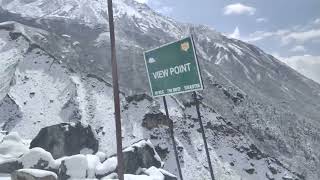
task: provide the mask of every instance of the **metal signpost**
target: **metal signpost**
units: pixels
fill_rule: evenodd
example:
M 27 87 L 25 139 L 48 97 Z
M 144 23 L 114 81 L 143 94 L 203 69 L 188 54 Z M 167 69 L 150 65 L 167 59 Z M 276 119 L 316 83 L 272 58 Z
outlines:
M 117 151 L 117 159 L 118 163 L 117 167 L 118 175 L 119 180 L 124 180 L 124 163 L 122 149 L 122 139 L 121 126 L 120 105 L 119 88 L 117 67 L 116 54 L 115 37 L 114 28 L 113 11 L 112 0 L 108 0 L 108 5 L 109 25 L 110 34 L 111 48 L 111 57 L 112 69 L 113 89 L 114 99 L 115 117 L 116 131 Z
M 149 80 L 150 88 L 153 96 L 158 97 L 163 96 L 163 100 L 167 117 L 169 117 L 165 96 L 170 95 L 189 92 L 194 92 L 194 96 L 196 93 L 194 91 L 203 90 L 203 85 L 202 81 L 195 49 L 192 36 L 176 41 L 148 51 L 144 53 L 145 63 Z M 212 180 L 214 180 L 214 176 L 211 163 L 205 134 L 201 118 L 199 107 L 199 102 L 196 96 L 193 97 L 197 105 L 196 106 L 200 125 L 204 142 L 209 165 L 209 168 Z M 174 139 L 173 122 L 170 122 L 171 137 L 173 142 L 175 153 L 177 165 L 179 172 L 180 179 L 183 180 L 179 161 L 176 147 L 176 143 Z

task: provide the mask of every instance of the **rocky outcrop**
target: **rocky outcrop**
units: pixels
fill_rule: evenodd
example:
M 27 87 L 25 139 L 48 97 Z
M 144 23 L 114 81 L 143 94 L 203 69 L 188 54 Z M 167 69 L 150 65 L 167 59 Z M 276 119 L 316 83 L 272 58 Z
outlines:
M 158 128 L 164 126 L 169 127 L 170 123 L 170 121 L 164 114 L 160 113 L 156 114 L 146 114 L 143 119 L 142 126 L 150 130 L 156 128 Z
M 59 158 L 65 156 L 69 156 L 77 154 L 80 154 L 81 151 L 86 150 L 86 152 L 96 153 L 98 151 L 99 143 L 95 136 L 95 135 L 90 126 L 85 126 L 81 123 L 73 124 L 62 123 L 62 124 L 55 125 L 47 127 L 41 129 L 37 136 L 33 139 L 29 148 L 40 147 L 44 149 L 52 154 L 53 158 Z

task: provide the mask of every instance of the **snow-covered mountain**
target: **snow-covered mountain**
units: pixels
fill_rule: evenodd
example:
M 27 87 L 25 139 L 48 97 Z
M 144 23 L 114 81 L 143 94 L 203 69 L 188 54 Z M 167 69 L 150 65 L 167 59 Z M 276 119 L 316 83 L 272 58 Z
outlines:
M 150 109 L 158 108 L 160 100 L 154 100 L 146 95 L 137 94 L 149 93 L 142 52 L 146 50 L 191 34 L 194 36 L 205 86 L 205 90 L 201 92 L 203 114 L 216 176 L 220 179 L 291 179 L 318 180 L 320 176 L 320 85 L 305 77 L 256 47 L 238 40 L 228 38 L 208 27 L 180 23 L 157 13 L 145 5 L 131 0 L 114 0 L 117 45 L 123 110 L 122 117 L 124 128 L 124 143 L 127 145 L 140 139 L 152 137 L 153 144 L 158 144 L 158 150 L 162 152 L 169 171 L 174 172 L 175 166 L 165 122 L 161 122 L 159 127 L 153 124 L 146 126 L 146 121 L 153 121 Z M 62 122 L 82 121 L 94 125 L 102 145 L 101 149 L 111 154 L 115 152 L 112 91 L 110 87 L 111 77 L 106 1 L 98 0 L 58 0 L 53 2 L 46 0 L 0 0 L 0 35 L 0 120 L 4 131 L 17 131 L 27 138 L 33 138 L 42 127 Z M 199 133 L 190 94 L 171 97 L 169 102 L 171 117 L 175 122 L 176 137 L 179 142 L 183 171 L 187 179 L 208 179 L 208 175 L 201 137 Z M 164 107 L 159 107 L 162 112 Z

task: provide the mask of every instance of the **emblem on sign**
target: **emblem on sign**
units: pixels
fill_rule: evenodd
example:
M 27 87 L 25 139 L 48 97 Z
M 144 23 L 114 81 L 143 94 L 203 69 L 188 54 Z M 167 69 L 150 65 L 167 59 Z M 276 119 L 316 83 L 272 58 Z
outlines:
M 181 44 L 181 50 L 187 52 L 188 51 L 190 47 L 189 42 L 185 42 Z
M 149 58 L 148 62 L 151 64 L 151 63 L 155 63 L 157 61 L 153 58 Z

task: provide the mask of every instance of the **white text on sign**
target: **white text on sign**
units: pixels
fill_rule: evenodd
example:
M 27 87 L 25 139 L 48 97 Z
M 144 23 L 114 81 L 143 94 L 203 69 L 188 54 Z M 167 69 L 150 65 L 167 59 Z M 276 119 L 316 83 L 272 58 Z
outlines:
M 178 74 L 189 72 L 191 71 L 190 66 L 191 63 L 186 63 L 186 64 L 175 66 L 168 69 L 160 70 L 153 73 L 152 74 L 155 80 L 156 79 L 160 79 L 164 78 L 175 75 L 180 75 Z

